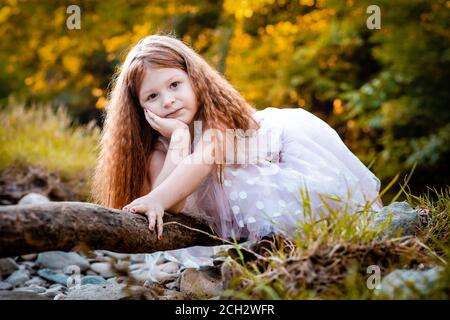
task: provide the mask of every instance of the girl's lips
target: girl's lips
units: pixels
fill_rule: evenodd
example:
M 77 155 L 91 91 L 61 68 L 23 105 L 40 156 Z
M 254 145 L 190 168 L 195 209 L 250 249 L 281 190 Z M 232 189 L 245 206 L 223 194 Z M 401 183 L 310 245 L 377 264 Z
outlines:
M 176 116 L 179 112 L 179 111 L 183 109 L 181 108 L 167 115 L 166 117 Z

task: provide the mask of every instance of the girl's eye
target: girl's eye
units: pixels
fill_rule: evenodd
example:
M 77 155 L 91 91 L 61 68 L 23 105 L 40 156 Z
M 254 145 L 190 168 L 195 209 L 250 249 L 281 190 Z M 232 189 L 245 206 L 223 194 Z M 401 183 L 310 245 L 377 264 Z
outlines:
M 154 99 L 157 95 L 158 94 L 152 93 L 154 94 L 150 94 L 147 99 L 147 101 L 150 100 Z
M 150 100 L 155 99 L 157 95 L 156 93 L 153 93 L 147 97 L 147 101 Z M 169 84 L 175 88 L 179 87 L 177 86 L 182 82 L 180 81 L 174 81 L 176 82 L 171 82 L 173 83 Z
M 178 86 L 180 83 L 180 81 L 176 81 L 172 83 L 171 82 L 171 86 L 174 88 L 178 87 Z

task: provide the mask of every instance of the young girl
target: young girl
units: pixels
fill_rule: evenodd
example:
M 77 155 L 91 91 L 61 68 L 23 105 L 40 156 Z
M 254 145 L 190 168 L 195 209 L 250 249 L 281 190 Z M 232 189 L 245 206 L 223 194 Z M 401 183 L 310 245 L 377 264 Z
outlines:
M 100 155 L 94 179 L 94 194 L 98 202 L 104 205 L 148 216 L 150 231 L 157 230 L 158 238 L 162 237 L 164 211 L 199 215 L 211 222 L 220 236 L 255 239 L 273 232 L 289 234 L 304 215 L 305 194 L 309 197 L 308 204 L 315 215 L 329 207 L 338 208 L 346 204 L 356 212 L 369 203 L 374 210 L 380 207 L 378 197 L 380 182 L 344 144 L 335 131 L 323 121 L 305 110 L 268 108 L 257 112 L 226 80 L 187 45 L 173 37 L 154 35 L 142 39 L 128 54 L 113 83 L 102 137 Z

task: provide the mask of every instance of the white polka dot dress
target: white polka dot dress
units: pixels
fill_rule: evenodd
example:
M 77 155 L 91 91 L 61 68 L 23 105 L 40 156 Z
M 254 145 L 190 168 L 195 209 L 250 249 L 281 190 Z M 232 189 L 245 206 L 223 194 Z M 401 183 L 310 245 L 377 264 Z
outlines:
M 190 201 L 183 211 L 190 212 L 202 211 L 211 217 L 218 233 L 224 237 L 247 237 L 252 240 L 272 232 L 290 234 L 304 217 L 305 190 L 307 190 L 312 214 L 317 214 L 325 208 L 324 201 L 334 208 L 346 202 L 356 211 L 378 196 L 380 185 L 379 179 L 347 148 L 338 135 L 329 125 L 312 114 L 302 109 L 286 109 L 268 108 L 253 114 L 261 127 L 244 149 L 238 151 L 244 160 L 239 163 L 231 163 L 224 166 L 223 185 L 219 185 L 217 177 L 213 174 L 190 197 L 195 197 L 195 201 Z M 379 205 L 373 204 L 373 209 L 377 210 Z

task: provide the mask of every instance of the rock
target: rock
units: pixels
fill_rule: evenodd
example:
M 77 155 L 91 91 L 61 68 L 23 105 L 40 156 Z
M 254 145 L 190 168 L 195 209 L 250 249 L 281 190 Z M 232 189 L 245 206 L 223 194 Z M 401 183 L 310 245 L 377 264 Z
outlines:
M 33 204 L 46 203 L 51 201 L 45 196 L 41 194 L 37 193 L 29 193 L 23 197 L 19 200 L 18 205 L 26 205 Z
M 41 269 L 39 270 L 38 271 L 38 275 L 43 278 L 52 282 L 66 286 L 67 286 L 69 278 L 69 276 L 65 274 L 48 269 Z
M 53 299 L 59 294 L 65 291 L 65 287 L 62 287 L 64 286 L 58 284 L 58 285 L 52 287 L 45 291 L 45 293 L 40 294 L 48 298 Z
M 21 291 L 0 291 L 0 300 L 51 300 L 46 297 L 39 294 L 33 292 Z
M 149 254 L 131 255 L 131 257 L 136 263 L 129 265 L 129 271 L 130 275 L 140 282 L 147 282 L 162 283 L 173 280 L 177 277 L 176 273 L 171 273 L 161 270 L 162 265 L 167 271 L 171 271 L 179 264 L 173 263 L 168 265 L 160 264 L 161 261 L 166 261 L 161 251 L 153 254 Z M 145 258 L 144 262 L 138 263 L 136 262 Z
M 0 204 L 9 205 L 17 204 L 21 198 L 32 192 L 46 196 L 51 199 L 57 201 L 72 201 L 81 200 L 79 194 L 73 192 L 73 187 L 61 182 L 59 177 L 54 174 L 49 173 L 44 169 L 37 167 L 27 166 L 23 168 L 15 167 L 16 166 L 4 169 L 0 175 Z
M 44 287 L 48 286 L 48 283 L 46 281 L 39 277 L 34 277 L 24 283 L 25 286 L 35 285 Z
M 109 278 L 114 276 L 114 274 L 112 271 L 111 266 L 109 263 L 103 262 L 97 262 L 99 263 L 94 263 L 90 265 L 91 270 L 95 271 L 98 274 L 105 278 Z
M 131 254 L 130 257 L 130 261 L 135 262 L 139 262 L 137 263 L 144 262 L 146 261 L 146 258 L 147 254 Z
M 37 254 L 26 254 L 28 255 L 24 255 L 20 256 L 23 260 L 28 261 L 32 261 L 36 259 L 37 258 Z
M 95 285 L 99 285 L 106 284 L 107 282 L 105 279 L 99 276 L 85 276 L 81 278 L 81 285 L 91 284 Z
M 159 266 L 161 272 L 172 273 L 177 273 L 180 269 L 180 264 L 171 261 L 160 265 Z
M 230 257 L 229 257 L 224 261 L 223 261 L 221 265 L 217 266 L 222 270 L 220 271 L 223 282 L 223 284 L 224 288 L 228 288 L 233 280 L 240 276 L 244 273 L 244 267 L 240 264 Z
M 191 295 L 201 298 L 206 298 L 215 296 L 223 294 L 223 285 L 222 281 L 220 277 L 216 271 L 209 268 L 207 269 L 200 270 L 189 268 L 182 273 L 180 281 L 180 291 L 185 293 Z
M 64 300 L 118 300 L 126 298 L 129 295 L 123 290 L 126 285 L 120 284 L 113 282 L 102 285 L 87 284 L 77 287 L 75 287 L 70 290 Z
M 20 269 L 15 271 L 5 280 L 5 281 L 9 283 L 14 287 L 16 287 L 21 285 L 25 283 L 25 282 L 30 279 L 29 272 L 25 270 Z
M 106 250 L 97 250 L 95 251 L 108 256 L 112 257 L 118 260 L 122 260 L 127 259 L 129 258 L 130 254 L 128 254 L 118 253 Z
M 59 293 L 52 299 L 57 300 L 64 300 L 66 297 L 66 295 L 62 293 Z
M 434 267 L 424 271 L 412 270 L 401 270 L 403 269 L 396 270 L 390 273 L 385 277 L 383 279 L 381 283 L 381 288 L 376 290 L 376 295 L 386 296 L 391 299 L 421 299 L 420 295 L 425 295 L 431 292 L 433 289 L 439 282 L 442 268 L 438 267 Z
M 0 281 L 0 290 L 8 290 L 12 288 L 13 286 L 9 283 L 4 281 Z
M 101 252 L 97 250 L 98 251 L 93 251 L 93 255 L 87 260 L 92 264 L 92 263 L 101 262 L 110 262 L 112 258 L 112 257 L 107 256 Z
M 90 266 L 88 261 L 84 258 L 78 254 L 74 252 L 51 251 L 49 252 L 40 253 L 36 261 L 36 264 L 44 268 L 47 268 L 55 270 L 60 270 L 64 271 L 67 267 L 72 266 L 78 266 L 81 271 L 87 270 Z
M 28 270 L 31 272 L 33 272 L 33 270 L 36 266 L 37 265 L 33 262 L 29 261 L 24 261 L 20 264 L 20 268 Z
M 185 300 L 192 299 L 192 295 L 191 297 L 189 294 L 173 290 L 165 290 L 161 296 L 157 298 L 159 299 L 157 300 Z
M 171 290 L 175 290 L 179 291 L 180 289 L 180 281 L 181 277 L 179 277 L 174 280 L 176 281 L 166 283 L 165 286 L 166 288 Z
M 14 289 L 14 291 L 25 291 L 38 293 L 42 293 L 46 291 L 47 290 L 43 287 L 35 285 L 33 285 L 26 287 L 22 287 Z
M 3 277 L 5 277 L 9 275 L 15 271 L 19 269 L 19 267 L 13 258 L 3 258 L 1 259 L 0 260 L 0 278 Z
M 392 222 L 390 226 L 384 231 L 384 234 L 389 237 L 396 236 L 398 232 L 400 236 L 414 235 L 416 229 L 419 225 L 420 221 L 418 213 L 405 201 L 403 202 L 394 202 L 387 206 L 383 207 L 380 211 L 376 212 L 374 221 L 375 227 L 387 221 L 392 213 Z
M 149 265 L 145 263 L 138 263 L 140 264 L 135 264 L 130 267 L 130 275 L 140 282 L 150 281 L 151 282 L 162 283 L 173 280 L 178 276 L 172 273 L 162 272 L 159 268 L 159 266 Z

